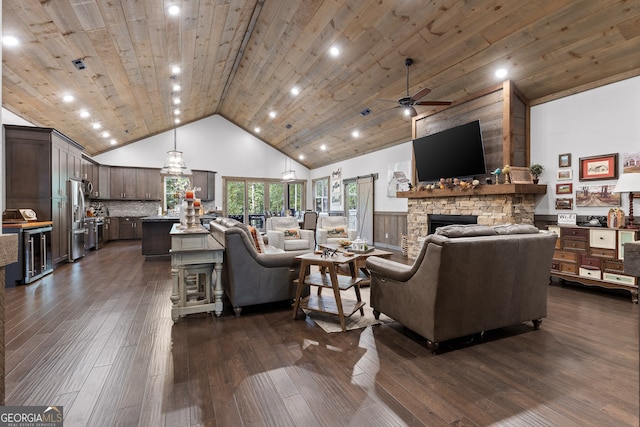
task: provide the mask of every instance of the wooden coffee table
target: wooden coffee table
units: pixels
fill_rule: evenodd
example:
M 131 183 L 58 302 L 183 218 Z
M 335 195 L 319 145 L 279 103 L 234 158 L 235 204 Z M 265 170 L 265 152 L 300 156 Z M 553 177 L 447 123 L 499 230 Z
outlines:
M 368 257 L 372 256 L 376 256 L 389 259 L 393 254 L 393 252 L 388 251 L 376 248 L 365 253 L 356 253 L 357 257 L 355 261 L 355 267 L 361 271 L 366 277 L 360 284 L 360 286 L 370 286 L 370 273 L 366 267 L 366 261 Z M 345 252 L 350 251 L 340 245 L 336 244 L 331 244 L 327 243 L 325 244 L 320 244 L 318 245 L 321 249 L 324 248 L 341 252 Z
M 293 319 L 298 318 L 298 310 L 302 308 L 337 315 L 339 319 L 342 330 L 346 332 L 345 316 L 349 317 L 359 309 L 361 315 L 365 315 L 362 307 L 366 304 L 361 299 L 359 284 L 363 279 L 356 277 L 356 265 L 357 255 L 346 256 L 342 253 L 336 252 L 330 255 L 311 253 L 297 256 L 301 263 L 299 277 L 294 282 L 297 288 L 293 311 Z M 311 294 L 303 301 L 301 297 L 303 286 L 318 286 L 317 295 Z M 356 301 L 342 299 L 340 291 L 352 288 L 355 292 Z M 350 265 L 351 276 L 337 275 L 337 267 L 342 264 Z M 334 291 L 332 296 L 322 294 L 323 288 L 330 288 Z M 310 266 L 320 266 L 320 272 L 310 272 Z

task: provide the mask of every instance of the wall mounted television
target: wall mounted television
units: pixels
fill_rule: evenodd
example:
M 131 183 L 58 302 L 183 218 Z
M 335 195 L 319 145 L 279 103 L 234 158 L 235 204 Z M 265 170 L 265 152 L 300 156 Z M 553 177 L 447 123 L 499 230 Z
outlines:
M 483 143 L 479 120 L 422 137 L 413 140 L 414 157 L 416 173 L 418 182 L 431 182 L 438 181 L 442 178 L 467 178 L 486 174 L 486 167 Z

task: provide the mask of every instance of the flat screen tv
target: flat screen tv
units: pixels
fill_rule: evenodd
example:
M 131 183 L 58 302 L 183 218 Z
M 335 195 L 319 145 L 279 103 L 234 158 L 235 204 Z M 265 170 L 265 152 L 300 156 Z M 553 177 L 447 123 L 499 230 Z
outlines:
M 486 174 L 486 168 L 483 144 L 479 120 L 426 136 L 413 140 L 414 157 L 417 176 L 419 182 L 432 182 L 437 181 L 441 178 L 467 178 Z

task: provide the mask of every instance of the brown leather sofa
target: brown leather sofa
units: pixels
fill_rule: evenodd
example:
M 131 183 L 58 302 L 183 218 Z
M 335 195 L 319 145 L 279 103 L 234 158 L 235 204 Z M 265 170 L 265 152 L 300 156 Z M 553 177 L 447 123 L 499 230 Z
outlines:
M 295 257 L 300 253 L 283 251 L 267 246 L 262 246 L 261 253 L 257 250 L 255 241 L 246 225 L 231 218 L 217 218 L 209 224 L 210 232 L 217 241 L 225 247 L 222 277 L 223 288 L 233 307 L 236 317 L 240 316 L 243 307 L 253 305 L 289 300 L 293 301 L 297 288 L 292 284 L 292 280 L 298 277 L 299 267 L 299 261 Z
M 547 313 L 547 289 L 550 279 L 550 269 L 556 238 L 554 234 L 539 230 L 531 225 L 520 224 L 499 226 L 457 225 L 438 228 L 435 234 L 427 236 L 419 254 L 412 266 L 376 257 L 370 257 L 365 264 L 371 273 L 371 306 L 376 317 L 382 312 L 427 339 L 429 348 L 436 354 L 440 342 L 529 321 L 537 328 Z

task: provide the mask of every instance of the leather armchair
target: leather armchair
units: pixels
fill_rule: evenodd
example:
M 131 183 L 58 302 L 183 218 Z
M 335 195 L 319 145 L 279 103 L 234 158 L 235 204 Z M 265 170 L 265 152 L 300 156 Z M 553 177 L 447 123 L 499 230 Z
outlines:
M 310 252 L 315 249 L 315 241 L 313 231 L 309 230 L 300 229 L 297 219 L 288 215 L 287 217 L 268 217 L 266 223 L 266 231 L 268 243 L 276 248 L 286 251 L 303 251 L 303 253 Z M 300 239 L 285 239 L 284 229 L 297 229 L 300 235 Z
M 370 303 L 376 317 L 382 312 L 427 339 L 432 352 L 437 352 L 439 342 L 533 320 L 534 328 L 538 328 L 547 311 L 547 290 L 550 279 L 550 270 L 556 239 L 556 234 L 537 230 L 533 225 L 518 224 L 506 226 L 454 226 L 442 227 L 434 234 L 427 236 L 418 256 L 411 266 L 376 257 L 368 257 L 366 265 L 371 275 Z
M 337 244 L 341 240 L 349 240 L 354 241 L 357 237 L 357 230 L 348 228 L 348 218 L 344 216 L 319 216 L 318 219 L 316 229 L 316 239 L 318 244 L 329 243 Z M 346 231 L 347 237 L 329 237 L 329 229 L 344 228 Z
M 280 301 L 294 300 L 297 287 L 293 285 L 293 280 L 297 278 L 300 264 L 296 258 L 297 254 L 284 252 L 270 253 L 258 253 L 248 233 L 240 226 L 229 227 L 224 233 L 225 245 L 225 259 L 223 269 L 223 285 L 226 293 L 233 307 L 236 317 L 239 317 L 244 306 Z

